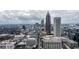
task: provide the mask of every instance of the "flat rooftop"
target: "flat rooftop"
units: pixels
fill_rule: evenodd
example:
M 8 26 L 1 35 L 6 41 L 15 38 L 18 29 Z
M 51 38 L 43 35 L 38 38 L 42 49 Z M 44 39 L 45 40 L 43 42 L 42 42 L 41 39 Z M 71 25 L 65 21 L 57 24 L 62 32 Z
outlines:
M 20 34 L 22 35 L 15 35 L 15 37 L 24 37 L 24 35 Z
M 1 41 L 0 44 L 1 45 L 2 45 L 5 44 L 3 45 L 8 44 L 16 44 L 16 42 L 13 42 L 9 40 L 3 40 L 5 41 Z
M 74 41 L 69 39 L 70 38 L 62 37 L 53 37 L 53 35 L 48 35 L 44 36 L 42 40 L 45 42 L 63 42 L 61 41 L 66 42 L 77 44 L 78 43 Z
M 68 39 L 70 38 L 60 37 L 63 42 L 75 43 L 77 44 L 78 43 L 73 40 Z
M 10 35 L 8 34 L 0 34 L 0 37 Z
M 26 45 L 26 43 L 22 42 L 21 42 L 17 45 Z
M 42 40 L 45 42 L 50 42 L 57 43 L 61 43 L 61 41 L 60 37 L 54 37 L 51 35 L 47 35 L 49 36 L 44 36 Z
M 36 40 L 36 38 L 27 38 L 27 40 Z

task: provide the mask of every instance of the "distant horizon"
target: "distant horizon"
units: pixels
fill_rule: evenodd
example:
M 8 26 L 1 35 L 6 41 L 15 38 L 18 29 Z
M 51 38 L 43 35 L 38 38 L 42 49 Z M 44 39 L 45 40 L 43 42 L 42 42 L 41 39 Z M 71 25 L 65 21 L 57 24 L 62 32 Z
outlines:
M 60 23 L 63 24 L 79 24 L 79 23 Z M 1 25 L 11 25 L 9 24 L 0 24 Z M 18 25 L 16 24 L 10 24 L 13 25 Z M 34 22 L 33 24 L 35 24 Z M 40 22 L 39 24 L 41 24 Z M 22 24 L 23 26 L 23 23 Z M 44 23 L 44 25 L 45 25 L 45 24 Z M 51 23 L 51 25 L 52 25 L 52 24 Z

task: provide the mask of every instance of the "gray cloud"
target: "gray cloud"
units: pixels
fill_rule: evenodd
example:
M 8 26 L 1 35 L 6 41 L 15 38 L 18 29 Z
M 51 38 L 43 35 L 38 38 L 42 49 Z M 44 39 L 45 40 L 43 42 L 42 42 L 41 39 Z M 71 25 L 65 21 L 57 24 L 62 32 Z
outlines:
M 44 20 L 47 12 L 46 10 L 32 10 L 26 11 L 28 10 L 24 11 L 26 10 L 4 10 L 6 11 L 1 11 L 0 14 L 0 23 L 17 23 L 15 24 L 20 23 L 31 23 L 40 22 L 44 17 Z M 51 19 L 52 24 L 53 22 L 53 18 L 57 16 L 61 17 L 62 21 L 62 23 L 79 23 L 79 10 L 52 10 L 54 11 L 50 10 L 49 13 L 50 11 Z

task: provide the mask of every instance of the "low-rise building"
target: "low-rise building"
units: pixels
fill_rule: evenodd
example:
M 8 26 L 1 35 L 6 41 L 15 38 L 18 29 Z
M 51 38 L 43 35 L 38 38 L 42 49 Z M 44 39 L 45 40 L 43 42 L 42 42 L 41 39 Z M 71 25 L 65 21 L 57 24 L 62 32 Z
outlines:
M 0 49 L 14 49 L 15 47 L 16 42 L 10 42 L 9 40 L 5 40 L 5 41 L 0 42 Z
M 69 47 L 73 49 L 73 48 L 77 48 L 78 47 L 78 43 L 74 41 L 69 39 L 70 38 L 61 37 L 62 42 L 69 46 Z
M 37 41 L 36 42 L 36 38 L 28 38 L 26 42 L 27 47 L 28 46 L 31 46 L 36 45 Z
M 46 35 L 46 37 L 45 35 L 41 41 L 42 41 L 41 47 L 42 45 L 42 48 L 47 49 L 61 49 L 64 48 L 62 49 L 67 48 L 73 49 L 78 47 L 78 43 L 74 41 L 69 39 L 70 38 L 62 37 L 53 37 L 53 35 Z
M 61 49 L 62 47 L 62 43 L 61 39 L 57 37 L 47 36 L 48 37 L 43 37 L 42 42 L 42 48 L 47 49 Z

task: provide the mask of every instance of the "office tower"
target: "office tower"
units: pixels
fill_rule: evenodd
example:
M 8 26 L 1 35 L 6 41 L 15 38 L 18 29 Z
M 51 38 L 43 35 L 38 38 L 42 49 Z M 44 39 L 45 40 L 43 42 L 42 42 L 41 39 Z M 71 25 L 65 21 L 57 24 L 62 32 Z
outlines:
M 74 37 L 73 40 L 77 42 L 79 47 L 79 32 L 78 32 L 74 34 L 76 35 L 72 36 Z
M 49 12 L 47 12 L 46 19 L 46 32 L 48 35 L 51 34 L 51 18 Z
M 35 23 L 35 28 L 37 28 L 41 25 L 39 23 Z
M 42 19 L 41 22 L 41 31 L 44 31 L 45 30 L 44 23 L 44 19 Z
M 61 35 L 61 17 L 55 17 L 54 20 L 54 36 L 56 37 L 60 37 Z
M 44 19 L 42 19 L 41 22 L 41 27 L 44 27 Z
M 22 27 L 25 31 L 26 28 L 24 24 Z
M 37 37 L 37 47 L 39 50 L 40 46 L 40 32 L 38 30 Z

